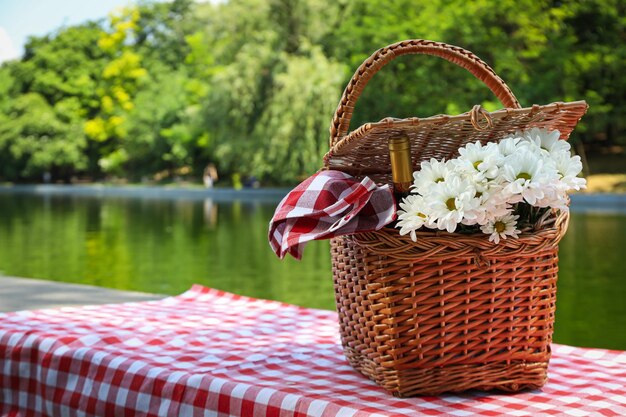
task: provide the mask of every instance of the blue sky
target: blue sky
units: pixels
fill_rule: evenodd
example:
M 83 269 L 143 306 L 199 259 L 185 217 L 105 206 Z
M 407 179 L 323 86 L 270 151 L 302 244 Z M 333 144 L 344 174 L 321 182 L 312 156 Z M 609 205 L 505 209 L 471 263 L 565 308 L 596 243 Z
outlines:
M 24 44 L 30 35 L 44 35 L 58 28 L 104 17 L 113 9 L 136 3 L 136 1 L 128 0 L 0 0 L 0 63 L 6 60 L 19 57 L 22 53 Z

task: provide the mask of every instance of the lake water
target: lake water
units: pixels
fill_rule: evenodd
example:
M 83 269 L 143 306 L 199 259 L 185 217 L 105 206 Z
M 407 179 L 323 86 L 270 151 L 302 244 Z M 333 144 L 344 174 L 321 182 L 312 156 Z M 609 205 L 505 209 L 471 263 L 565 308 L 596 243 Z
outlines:
M 1 193 L 0 198 L 0 274 L 88 284 L 121 289 L 175 295 L 186 290 L 194 283 L 254 297 L 273 299 L 309 307 L 335 309 L 328 241 L 313 242 L 306 247 L 302 261 L 287 259 L 281 262 L 271 251 L 267 242 L 267 226 L 276 204 L 256 201 L 215 202 L 211 201 L 78 197 Z M 573 213 L 568 233 L 561 244 L 555 341 L 566 344 L 626 350 L 626 214 Z

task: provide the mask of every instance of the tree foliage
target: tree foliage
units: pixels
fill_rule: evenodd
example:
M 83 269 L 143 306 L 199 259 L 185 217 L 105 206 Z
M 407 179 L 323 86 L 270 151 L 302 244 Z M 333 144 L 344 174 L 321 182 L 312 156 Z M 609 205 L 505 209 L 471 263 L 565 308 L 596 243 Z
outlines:
M 57 181 L 79 176 L 95 179 L 116 176 L 137 180 L 163 173 L 191 173 L 200 176 L 207 163 L 215 163 L 224 179 L 232 174 L 253 175 L 268 183 L 291 183 L 316 171 L 327 148 L 328 126 L 341 92 L 355 68 L 374 50 L 399 40 L 414 38 L 434 39 L 465 47 L 484 59 L 507 81 L 523 105 L 585 98 L 592 106 L 573 139 L 601 146 L 626 145 L 626 80 L 621 73 L 626 57 L 626 5 L 618 0 L 591 0 L 583 2 L 555 2 L 551 0 L 515 0 L 487 1 L 437 0 L 416 4 L 408 0 L 339 0 L 331 3 L 320 0 L 233 0 L 217 4 L 179 0 L 142 4 L 113 12 L 106 20 L 60 29 L 46 36 L 30 38 L 22 58 L 0 66 L 0 180 L 37 181 L 47 172 Z M 364 91 L 355 110 L 352 127 L 388 116 L 403 117 L 465 112 L 477 102 L 492 110 L 500 106 L 495 97 L 466 71 L 434 57 L 401 57 L 379 71 Z

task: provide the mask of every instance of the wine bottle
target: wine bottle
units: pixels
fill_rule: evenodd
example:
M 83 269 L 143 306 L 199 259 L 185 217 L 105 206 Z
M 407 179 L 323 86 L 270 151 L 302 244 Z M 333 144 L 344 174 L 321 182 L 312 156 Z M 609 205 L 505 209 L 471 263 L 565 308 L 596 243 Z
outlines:
M 391 165 L 392 178 L 394 195 L 397 206 L 406 197 L 410 194 L 410 188 L 413 183 L 413 177 L 411 159 L 410 141 L 407 133 L 402 133 L 389 139 L 388 143 Z

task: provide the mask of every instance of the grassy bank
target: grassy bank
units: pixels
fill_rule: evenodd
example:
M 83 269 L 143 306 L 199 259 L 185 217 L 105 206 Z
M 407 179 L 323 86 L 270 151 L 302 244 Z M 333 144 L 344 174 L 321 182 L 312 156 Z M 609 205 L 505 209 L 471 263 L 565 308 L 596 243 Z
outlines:
M 587 177 L 587 187 L 586 192 L 595 193 L 626 193 L 626 174 L 595 174 Z

